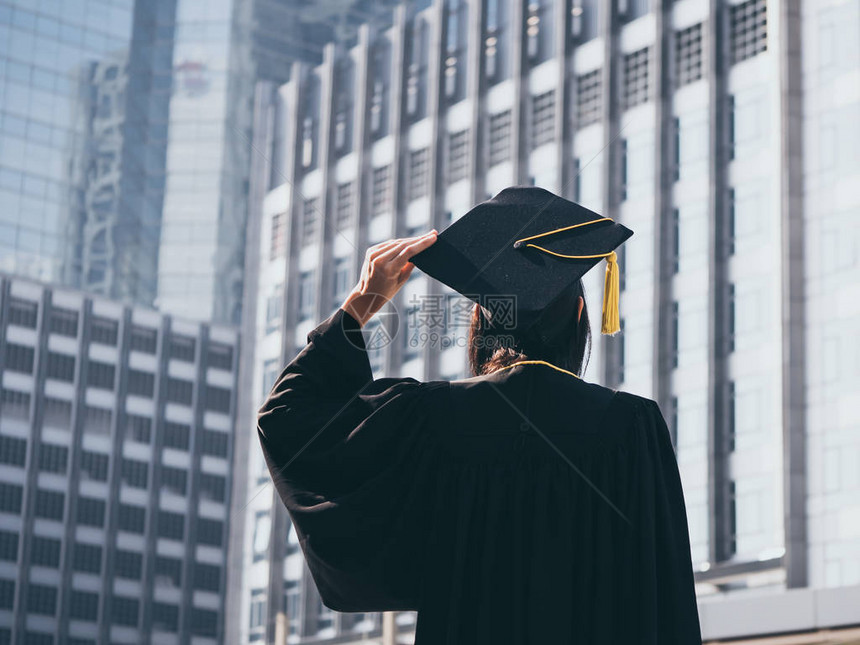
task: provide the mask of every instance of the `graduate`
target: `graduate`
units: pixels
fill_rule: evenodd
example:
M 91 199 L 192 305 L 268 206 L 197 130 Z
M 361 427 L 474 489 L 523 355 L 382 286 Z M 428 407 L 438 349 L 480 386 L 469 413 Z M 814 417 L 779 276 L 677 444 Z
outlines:
M 612 334 L 619 330 L 617 247 L 634 233 L 623 225 L 538 187 L 511 187 L 473 208 L 441 233 L 386 241 L 368 249 L 359 283 L 340 308 L 308 334 L 306 347 L 282 370 L 258 414 L 258 434 L 275 486 L 288 511 L 323 603 L 335 611 L 417 610 L 416 645 L 587 644 L 693 645 L 701 643 L 685 505 L 679 472 L 667 425 L 656 401 L 587 381 L 583 374 L 591 337 L 581 278 L 592 267 L 606 260 L 601 333 Z M 412 378 L 373 378 L 361 327 L 399 290 L 415 267 L 474 301 L 469 338 L 470 379 L 422 382 Z M 491 306 L 506 299 L 512 307 Z

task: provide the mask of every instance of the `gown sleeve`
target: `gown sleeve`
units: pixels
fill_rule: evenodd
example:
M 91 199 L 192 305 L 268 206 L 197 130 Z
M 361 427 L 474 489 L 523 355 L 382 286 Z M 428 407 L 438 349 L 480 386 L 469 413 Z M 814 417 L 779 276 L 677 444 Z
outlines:
M 340 308 L 307 335 L 308 343 L 281 372 L 257 415 L 258 437 L 275 486 L 292 520 L 307 563 L 325 606 L 338 611 L 417 610 L 421 581 L 420 561 L 427 531 L 426 508 L 435 451 L 425 422 L 430 399 L 445 382 L 423 383 L 411 378 L 385 378 L 374 380 L 358 322 Z
M 695 590 L 687 516 L 679 469 L 667 425 L 658 404 L 654 400 L 641 398 L 637 415 L 638 437 L 643 457 L 639 474 L 640 548 L 639 567 L 639 594 L 643 633 L 649 636 L 640 642 L 656 645 L 697 645 L 702 642 Z

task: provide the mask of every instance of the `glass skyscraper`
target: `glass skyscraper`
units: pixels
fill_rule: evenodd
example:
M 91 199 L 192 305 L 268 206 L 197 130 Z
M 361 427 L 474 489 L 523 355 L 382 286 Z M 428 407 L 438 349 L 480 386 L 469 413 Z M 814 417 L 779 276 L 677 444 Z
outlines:
M 158 25 L 172 20 L 174 1 L 149 2 L 77 0 L 0 3 L 0 235 L 0 267 L 7 272 L 79 287 L 133 303 L 152 304 L 156 296 L 159 231 L 163 195 L 167 121 L 171 91 L 171 38 Z

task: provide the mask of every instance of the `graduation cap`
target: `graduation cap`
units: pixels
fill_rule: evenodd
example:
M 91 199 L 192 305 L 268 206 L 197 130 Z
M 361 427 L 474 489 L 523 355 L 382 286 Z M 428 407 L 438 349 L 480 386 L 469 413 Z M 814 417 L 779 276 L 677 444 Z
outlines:
M 439 234 L 434 244 L 412 257 L 410 261 L 422 271 L 484 307 L 492 326 L 516 329 L 526 337 L 535 336 L 550 344 L 575 319 L 577 303 L 571 296 L 573 285 L 602 259 L 606 260 L 601 333 L 611 335 L 620 330 L 619 307 L 619 273 L 615 249 L 632 235 L 633 231 L 621 224 L 541 188 L 527 186 L 506 188 L 490 199 L 477 205 Z M 502 303 L 506 297 L 513 304 L 515 323 L 511 328 L 501 321 L 509 319 L 495 313 L 486 304 L 492 298 Z

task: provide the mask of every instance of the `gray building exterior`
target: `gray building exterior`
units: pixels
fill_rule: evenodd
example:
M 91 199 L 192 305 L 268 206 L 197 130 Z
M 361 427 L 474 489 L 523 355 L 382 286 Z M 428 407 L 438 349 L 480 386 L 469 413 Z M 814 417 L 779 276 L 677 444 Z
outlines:
M 84 293 L 3 274 L 0 278 L 0 605 L 0 643 L 28 644 L 175 643 L 219 643 L 224 641 L 229 517 L 240 340 L 236 328 L 181 319 Z
M 508 185 L 534 183 L 582 203 L 633 228 L 635 235 L 620 249 L 622 334 L 596 338 L 586 379 L 656 399 L 670 424 L 683 481 L 705 640 L 792 634 L 791 638 L 850 638 L 844 626 L 860 624 L 860 418 L 853 400 L 860 384 L 858 349 L 860 163 L 857 158 L 860 57 L 858 0 L 541 0 L 534 2 L 439 0 L 398 7 L 389 26 L 367 25 L 353 48 L 329 46 L 320 65 L 297 65 L 287 85 L 258 87 L 253 136 L 263 154 L 251 181 L 260 238 L 251 240 L 257 283 L 248 306 L 256 311 L 251 398 L 241 409 L 250 423 L 281 368 L 305 345 L 307 332 L 335 310 L 355 282 L 367 246 L 391 237 L 443 229 L 472 206 Z M 255 439 L 249 436 L 240 642 L 381 642 L 380 616 L 337 614 L 321 605 L 282 505 L 274 492 Z M 376 374 L 432 379 L 465 377 L 464 329 L 456 314 L 463 300 L 416 271 L 393 304 L 401 314 L 398 335 L 374 344 L 370 358 Z M 415 616 L 396 615 L 389 642 L 410 642 Z M 603 275 L 585 276 L 589 311 L 599 312 Z M 419 312 L 438 305 L 442 323 L 430 329 Z M 379 320 L 367 327 L 368 339 L 378 339 Z

